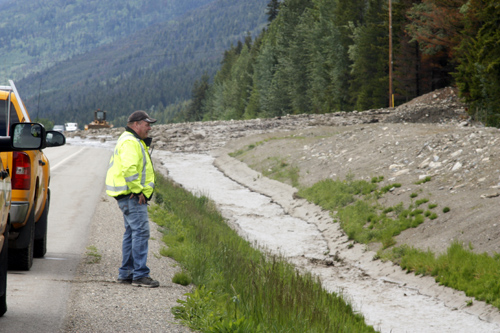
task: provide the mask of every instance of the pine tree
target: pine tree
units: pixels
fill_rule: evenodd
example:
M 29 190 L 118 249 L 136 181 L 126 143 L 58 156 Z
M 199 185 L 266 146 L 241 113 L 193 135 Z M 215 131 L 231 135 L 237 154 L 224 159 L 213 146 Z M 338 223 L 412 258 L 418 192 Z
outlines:
M 278 15 L 279 11 L 279 7 L 280 3 L 279 0 L 270 0 L 270 1 L 267 6 L 267 10 L 266 13 L 268 17 L 268 21 L 269 23 L 273 21 Z
M 203 119 L 203 113 L 202 104 L 205 98 L 209 85 L 209 77 L 207 73 L 204 73 L 200 80 L 196 80 L 193 86 L 191 102 L 189 106 L 186 111 L 186 117 L 185 121 L 199 121 Z
M 409 9 L 413 6 L 414 0 L 403 0 L 396 3 L 392 2 L 393 32 L 393 83 L 395 99 L 395 105 L 404 103 L 422 94 L 423 89 L 422 80 L 424 73 L 420 70 L 423 68 L 421 59 L 422 59 L 419 45 L 417 41 L 412 39 L 406 32 L 406 26 L 408 22 L 406 14 Z
M 424 53 L 429 54 L 435 54 L 441 51 L 445 51 L 451 59 L 453 52 L 460 40 L 459 33 L 463 28 L 463 15 L 461 11 L 462 7 L 466 4 L 467 0 L 425 0 L 414 5 L 407 13 L 411 22 L 407 25 L 408 33 L 414 40 L 418 41 Z
M 458 50 L 460 64 L 455 75 L 461 94 L 472 107 L 468 110 L 472 116 L 490 126 L 500 126 L 500 43 L 500 8 L 495 1 L 481 0 L 469 1 L 465 20 L 466 28 L 462 36 L 462 41 Z
M 258 108 L 258 117 L 270 117 L 274 116 L 272 102 L 273 97 L 271 89 L 273 79 L 275 72 L 277 62 L 275 48 L 273 47 L 272 36 L 273 29 L 271 29 L 269 34 L 265 36 L 260 49 L 260 52 L 256 58 L 254 68 L 253 83 L 253 87 L 250 99 L 252 102 L 252 107 Z M 246 111 L 248 113 L 253 113 L 257 110 Z
M 250 91 L 253 84 L 252 79 L 253 74 L 252 69 L 252 60 L 249 48 L 244 44 L 240 54 L 231 69 L 231 78 L 224 83 L 224 91 L 225 109 L 223 118 L 228 120 L 233 119 L 242 119 L 248 100 Z
M 336 95 L 334 107 L 336 110 L 345 111 L 353 110 L 352 99 L 350 96 L 350 85 L 352 80 L 351 69 L 352 62 L 349 57 L 348 52 L 349 48 L 354 44 L 352 32 L 354 28 L 363 25 L 364 15 L 366 4 L 366 0 L 337 0 L 333 12 L 335 16 L 334 23 L 339 32 L 339 41 L 338 51 L 332 70 L 333 80 L 336 81 Z
M 364 110 L 372 108 L 379 108 L 388 106 L 388 48 L 387 29 L 385 24 L 387 15 L 387 7 L 384 1 L 380 0 L 369 0 L 366 14 L 364 18 L 364 23 L 354 29 L 353 39 L 354 43 L 349 49 L 349 57 L 352 62 L 351 71 L 352 77 L 350 89 L 350 94 L 354 108 L 358 110 Z
M 288 0 L 281 4 L 279 17 L 273 22 L 277 28 L 276 35 L 276 42 L 275 46 L 277 63 L 276 69 L 270 89 L 272 93 L 270 101 L 271 114 L 275 116 L 280 116 L 292 113 L 307 112 L 307 104 L 304 99 L 307 88 L 307 79 L 306 68 L 307 50 L 304 49 L 304 37 L 298 28 L 305 10 L 312 7 L 313 3 L 311 0 Z

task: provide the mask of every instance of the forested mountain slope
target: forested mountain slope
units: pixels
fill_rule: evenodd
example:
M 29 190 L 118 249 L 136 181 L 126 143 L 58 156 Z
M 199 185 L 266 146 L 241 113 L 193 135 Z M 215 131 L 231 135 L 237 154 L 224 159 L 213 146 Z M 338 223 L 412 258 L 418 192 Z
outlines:
M 183 9 L 194 8 L 180 16 L 164 16 L 165 20 L 114 41 L 97 47 L 86 53 L 74 56 L 16 82 L 28 108 L 35 117 L 47 118 L 56 123 L 75 121 L 81 124 L 89 123 L 93 118 L 93 110 L 99 108 L 107 110 L 109 119 L 118 125 L 122 124 L 131 110 L 142 108 L 148 110 L 165 122 L 165 107 L 174 103 L 179 103 L 190 98 L 193 82 L 205 72 L 213 74 L 217 69 L 225 49 L 245 38 L 248 33 L 255 35 L 264 28 L 267 20 L 266 11 L 267 0 L 236 1 L 224 0 L 188 1 L 182 6 L 178 2 L 178 7 Z
M 3 65 L 0 69 L 0 75 L 15 79 L 20 79 L 31 73 L 51 67 L 60 61 L 89 51 L 100 45 L 104 45 L 137 32 L 154 24 L 175 19 L 188 11 L 202 7 L 214 0 L 95 0 L 79 1 L 57 0 L 18 0 L 14 1 L 2 0 L 0 4 L 0 11 L 2 15 L 2 22 L 0 26 L 0 54 L 2 58 Z

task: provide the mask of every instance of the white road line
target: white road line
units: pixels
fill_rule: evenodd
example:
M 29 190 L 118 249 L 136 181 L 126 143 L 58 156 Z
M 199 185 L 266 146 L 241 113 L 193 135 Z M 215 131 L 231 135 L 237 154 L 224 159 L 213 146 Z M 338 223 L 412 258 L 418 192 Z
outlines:
M 59 167 L 63 164 L 68 160 L 81 153 L 82 151 L 88 149 L 85 147 L 83 148 L 71 155 L 67 157 L 55 165 L 53 166 L 51 166 L 51 171 L 53 171 Z

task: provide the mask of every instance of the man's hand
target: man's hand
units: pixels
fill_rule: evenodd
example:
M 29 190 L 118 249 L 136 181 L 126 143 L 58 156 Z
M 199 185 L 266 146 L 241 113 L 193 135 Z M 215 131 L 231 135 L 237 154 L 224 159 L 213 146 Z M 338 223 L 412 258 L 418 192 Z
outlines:
M 139 193 L 141 194 L 137 195 L 139 199 L 138 202 L 140 204 L 146 204 L 147 202 L 144 195 L 142 194 L 144 193 Z M 135 195 L 133 192 L 129 198 L 132 199 Z

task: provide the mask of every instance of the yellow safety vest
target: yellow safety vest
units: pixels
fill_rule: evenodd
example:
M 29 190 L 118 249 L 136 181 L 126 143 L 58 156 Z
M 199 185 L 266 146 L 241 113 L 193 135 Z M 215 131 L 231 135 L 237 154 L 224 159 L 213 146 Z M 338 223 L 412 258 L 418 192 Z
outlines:
M 150 199 L 153 193 L 155 179 L 153 167 L 146 145 L 143 141 L 130 132 L 125 131 L 119 138 L 115 147 L 113 155 L 111 157 L 106 177 L 106 191 L 109 196 L 115 197 L 133 193 L 138 194 L 143 193 L 146 198 Z

